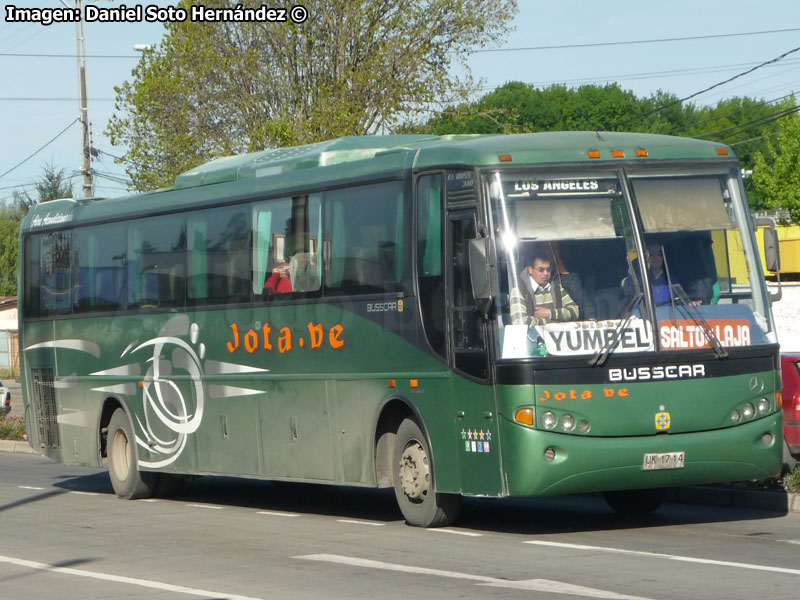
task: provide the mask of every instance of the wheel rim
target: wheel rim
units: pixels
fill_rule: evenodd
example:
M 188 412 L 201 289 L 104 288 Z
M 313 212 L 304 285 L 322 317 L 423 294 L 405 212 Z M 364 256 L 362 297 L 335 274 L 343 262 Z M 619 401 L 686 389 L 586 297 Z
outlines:
M 407 498 L 413 502 L 420 503 L 424 501 L 428 493 L 430 485 L 430 470 L 427 454 L 419 441 L 411 440 L 406 446 L 402 454 L 399 467 L 399 476 L 402 489 Z
M 129 463 L 130 445 L 127 437 L 122 429 L 117 429 L 114 433 L 112 443 L 111 467 L 119 480 L 123 481 L 128 478 L 130 470 Z

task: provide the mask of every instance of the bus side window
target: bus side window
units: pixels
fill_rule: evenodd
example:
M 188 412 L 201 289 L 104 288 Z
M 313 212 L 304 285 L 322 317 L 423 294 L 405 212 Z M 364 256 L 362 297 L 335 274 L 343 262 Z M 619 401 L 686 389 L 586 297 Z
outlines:
M 190 303 L 197 305 L 220 304 L 231 302 L 250 302 L 250 221 L 248 209 L 237 206 L 232 206 L 194 212 L 190 214 L 187 226 L 188 251 L 188 298 Z M 176 274 L 179 281 L 181 274 Z
M 442 357 L 446 357 L 445 316 L 445 291 L 442 272 L 443 249 L 442 238 L 442 211 L 443 177 L 439 174 L 420 177 L 417 187 L 416 235 L 417 245 L 417 270 L 420 307 L 424 331 L 430 345 L 436 353 Z
M 252 272 L 250 282 L 255 297 L 270 301 L 291 294 L 312 294 L 320 289 L 321 279 L 320 247 L 321 229 L 321 197 L 318 193 L 270 200 L 254 205 L 253 214 Z
M 181 215 L 166 215 L 132 222 L 129 233 L 128 256 L 133 258 L 128 262 L 129 290 L 129 306 L 152 307 L 162 306 L 183 307 L 185 300 L 185 280 L 182 274 L 186 257 L 186 232 L 185 217 Z
M 40 266 L 41 279 L 40 292 L 40 315 L 64 314 L 69 313 L 71 309 L 71 273 L 72 231 L 60 231 L 52 233 L 46 233 L 39 237 L 41 243 Z
M 403 192 L 399 181 L 331 191 L 326 193 L 325 240 L 326 292 L 333 294 L 399 292 L 402 279 L 403 211 Z

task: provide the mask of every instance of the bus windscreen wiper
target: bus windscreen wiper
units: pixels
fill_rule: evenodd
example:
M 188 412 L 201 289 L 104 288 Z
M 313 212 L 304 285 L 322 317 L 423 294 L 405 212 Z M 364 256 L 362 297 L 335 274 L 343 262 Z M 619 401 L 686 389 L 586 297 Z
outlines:
M 639 291 L 633 295 L 624 308 L 621 315 L 626 315 L 619 322 L 614 329 L 613 333 L 602 346 L 588 361 L 588 366 L 602 366 L 619 341 L 621 333 L 630 322 L 634 316 L 632 310 L 635 305 L 643 298 L 643 292 Z
M 683 304 L 686 312 L 701 328 L 707 341 L 718 358 L 727 358 L 729 355 L 723 346 L 711 327 L 694 304 L 693 305 L 680 284 L 675 284 L 671 286 L 671 297 L 673 292 Z

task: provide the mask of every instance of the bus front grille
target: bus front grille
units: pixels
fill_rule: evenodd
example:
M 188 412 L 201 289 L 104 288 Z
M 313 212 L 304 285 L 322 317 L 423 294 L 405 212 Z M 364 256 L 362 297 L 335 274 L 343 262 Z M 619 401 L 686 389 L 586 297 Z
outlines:
M 57 449 L 61 446 L 59 429 L 57 419 L 57 409 L 54 389 L 54 371 L 52 367 L 39 367 L 31 369 L 34 396 L 35 410 L 41 447 L 46 447 Z

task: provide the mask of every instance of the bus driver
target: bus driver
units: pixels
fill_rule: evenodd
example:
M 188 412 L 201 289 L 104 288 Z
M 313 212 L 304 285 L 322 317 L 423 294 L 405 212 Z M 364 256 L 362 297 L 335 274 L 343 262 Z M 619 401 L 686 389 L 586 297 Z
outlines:
M 534 252 L 531 264 L 521 271 L 518 280 L 518 287 L 512 287 L 510 294 L 510 314 L 512 324 L 525 324 L 530 327 L 553 322 L 578 320 L 579 316 L 579 306 L 562 286 L 558 277 L 552 277 L 555 262 L 550 254 L 542 249 Z

